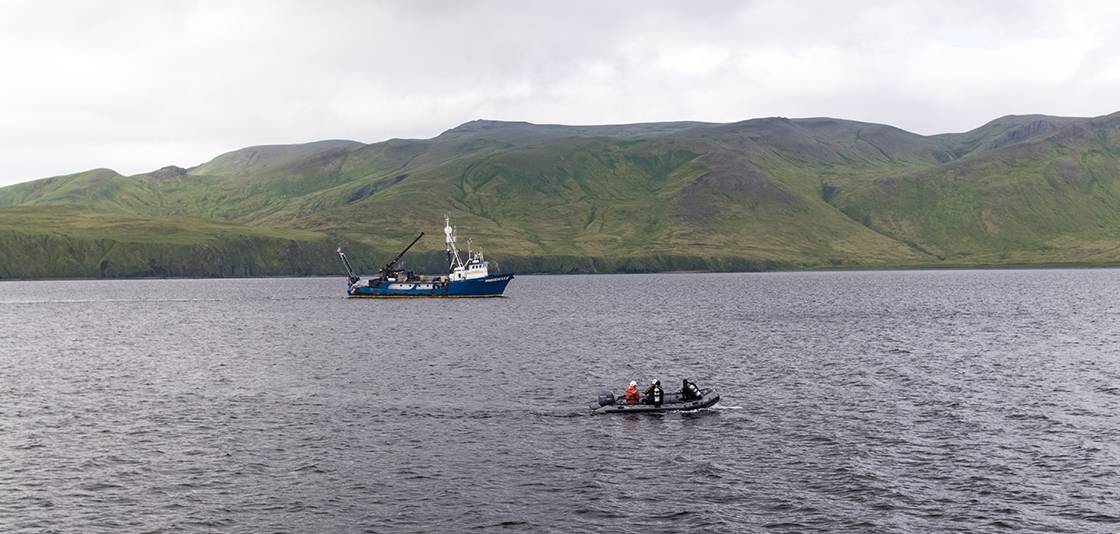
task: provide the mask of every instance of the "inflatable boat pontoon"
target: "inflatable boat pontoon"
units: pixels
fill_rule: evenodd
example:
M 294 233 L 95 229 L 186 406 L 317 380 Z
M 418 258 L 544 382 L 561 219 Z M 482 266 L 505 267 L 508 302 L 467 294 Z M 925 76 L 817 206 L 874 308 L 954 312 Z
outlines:
M 592 412 L 597 414 L 608 413 L 655 413 L 677 411 L 695 410 L 709 407 L 715 404 L 720 400 L 720 396 L 711 389 L 701 389 L 701 397 L 696 399 L 682 400 L 679 392 L 665 392 L 663 403 L 659 405 L 647 404 L 626 404 L 625 399 L 621 397 L 616 397 L 610 391 L 599 394 L 598 402 L 590 406 Z

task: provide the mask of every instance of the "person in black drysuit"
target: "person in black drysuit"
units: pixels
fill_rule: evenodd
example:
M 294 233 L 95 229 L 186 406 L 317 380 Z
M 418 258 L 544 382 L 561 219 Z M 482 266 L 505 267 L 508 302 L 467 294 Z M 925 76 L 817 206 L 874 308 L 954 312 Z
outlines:
M 664 393 L 659 381 L 655 379 L 651 383 L 649 387 L 645 390 L 643 398 L 644 403 L 660 407 L 663 401 Z
M 680 392 L 680 398 L 685 401 L 700 399 L 702 395 L 697 385 L 687 379 L 683 379 L 682 388 Z

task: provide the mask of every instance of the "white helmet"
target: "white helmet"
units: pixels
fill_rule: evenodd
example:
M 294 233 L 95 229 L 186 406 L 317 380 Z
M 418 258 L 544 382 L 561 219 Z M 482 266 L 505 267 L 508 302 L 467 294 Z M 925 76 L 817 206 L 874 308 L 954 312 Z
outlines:
M 629 386 L 633 387 L 637 387 L 637 385 L 638 385 L 636 381 L 631 381 L 629 384 Z

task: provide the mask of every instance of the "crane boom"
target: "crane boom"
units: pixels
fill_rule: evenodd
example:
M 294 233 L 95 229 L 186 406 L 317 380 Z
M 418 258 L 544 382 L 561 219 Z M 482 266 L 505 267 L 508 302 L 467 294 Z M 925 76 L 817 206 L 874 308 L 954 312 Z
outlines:
M 352 285 L 358 282 L 360 279 L 355 273 L 349 261 L 345 254 L 340 247 L 337 250 L 337 252 L 344 263 L 347 271 L 349 283 Z
M 396 265 L 408 250 L 425 235 L 422 231 L 410 244 L 388 263 L 381 270 L 384 276 L 387 276 L 394 269 Z

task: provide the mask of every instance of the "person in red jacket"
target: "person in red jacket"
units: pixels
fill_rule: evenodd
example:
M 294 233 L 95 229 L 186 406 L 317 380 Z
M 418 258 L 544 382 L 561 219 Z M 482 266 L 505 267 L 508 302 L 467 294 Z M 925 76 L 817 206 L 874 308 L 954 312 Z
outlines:
M 624 392 L 625 403 L 628 405 L 634 405 L 639 404 L 640 394 L 637 388 L 637 381 L 630 381 L 628 388 Z

